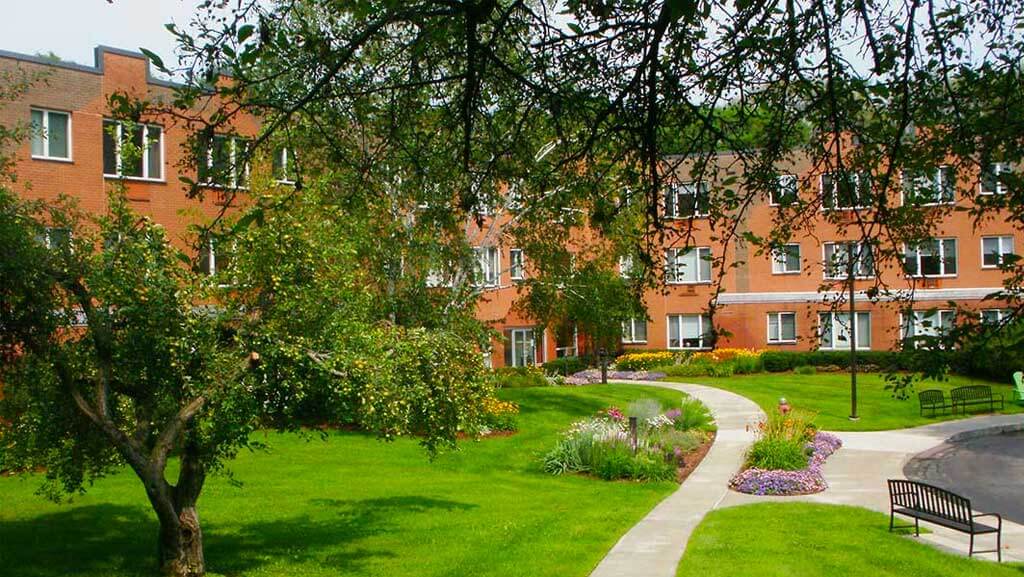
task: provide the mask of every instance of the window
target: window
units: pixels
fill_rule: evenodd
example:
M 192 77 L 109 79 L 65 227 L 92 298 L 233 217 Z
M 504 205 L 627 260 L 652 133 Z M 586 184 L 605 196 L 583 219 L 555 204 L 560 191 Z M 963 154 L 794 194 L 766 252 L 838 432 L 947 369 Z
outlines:
M 767 316 L 767 328 L 768 332 L 767 339 L 768 343 L 796 343 L 796 312 L 770 312 Z
M 800 244 L 786 244 L 783 247 L 772 252 L 772 274 L 797 274 L 801 272 L 801 265 Z
M 494 287 L 498 286 L 500 278 L 500 254 L 497 247 L 476 247 L 474 250 L 476 258 L 475 283 L 477 286 L 490 287 Z
M 647 343 L 647 326 L 646 319 L 642 318 L 634 318 L 622 323 L 623 334 L 621 342 L 630 344 L 643 343 Z
M 103 167 L 104 177 L 123 177 L 157 180 L 163 180 L 163 132 L 160 126 L 139 124 L 127 130 L 122 122 L 111 120 L 103 120 Z M 130 164 L 121 152 L 126 143 L 130 143 L 134 148 Z
M 67 228 L 57 227 L 46 227 L 41 234 L 36 237 L 37 242 L 38 242 L 48 249 L 55 250 L 60 250 L 70 247 L 71 237 L 71 230 Z
M 826 242 L 824 246 L 824 278 L 829 279 L 847 279 L 849 274 L 849 261 L 852 252 L 854 260 L 853 266 L 854 278 L 872 278 L 875 274 L 873 255 L 870 245 L 864 242 Z
M 1013 254 L 1013 236 L 982 237 L 982 268 L 995 268 L 1005 263 L 1006 257 Z
M 291 184 L 295 183 L 293 162 L 294 158 L 293 152 L 288 148 L 283 146 L 275 149 L 273 153 L 272 162 L 272 171 L 273 177 L 277 182 L 285 184 Z
M 706 185 L 702 182 L 676 184 L 667 188 L 665 198 L 665 217 L 670 218 L 677 218 L 700 217 L 708 216 L 710 209 L 710 196 Z
M 711 281 L 711 250 L 709 246 L 685 249 L 667 249 L 666 254 L 666 282 L 671 284 L 702 283 Z
M 982 171 L 980 181 L 980 195 L 1006 194 L 1008 189 L 1004 180 L 1005 176 L 1013 172 L 1013 167 L 1006 163 L 993 163 L 986 166 Z
M 200 182 L 209 186 L 232 187 L 246 188 L 249 171 L 248 160 L 248 140 L 236 136 L 214 135 L 207 143 L 202 146 L 198 163 Z
M 537 350 L 535 332 L 533 328 L 522 328 L 518 329 L 510 329 L 505 331 L 506 342 L 505 345 L 505 365 L 514 367 L 532 366 L 537 363 Z
M 40 109 L 30 109 L 32 138 L 31 143 L 31 154 L 33 158 L 57 160 L 71 160 L 71 119 L 69 113 Z
M 624 278 L 628 277 L 632 274 L 633 270 L 633 259 L 632 255 L 625 255 L 619 257 L 618 263 L 620 275 Z
M 798 181 L 795 175 L 784 174 L 776 177 L 776 185 L 771 192 L 770 205 L 788 205 L 794 203 L 798 197 Z
M 834 173 L 826 173 L 821 176 L 822 209 L 846 210 L 862 208 L 870 205 L 871 181 L 870 173 L 864 172 L 846 174 L 846 178 Z
M 713 330 L 711 324 L 709 315 L 699 314 L 684 314 L 680 315 L 671 315 L 667 316 L 668 324 L 668 349 L 695 349 L 710 348 L 712 341 Z
M 231 253 L 223 247 L 217 247 L 218 241 L 211 239 L 202 245 L 200 251 L 199 272 L 208 275 L 212 276 L 222 272 L 229 268 L 231 259 Z
M 1012 317 L 1012 311 L 1009 309 L 986 309 L 981 311 L 980 315 L 982 324 L 989 325 L 1000 325 L 1009 321 Z
M 850 349 L 850 313 L 842 313 L 824 312 L 819 314 L 819 345 L 821 349 Z M 856 324 L 856 348 L 864 350 L 870 349 L 871 337 L 871 327 L 870 312 L 855 312 Z
M 915 246 L 908 245 L 905 249 L 905 271 L 908 276 L 955 276 L 957 272 L 957 239 L 929 239 Z
M 510 276 L 512 280 L 521 280 L 525 279 L 525 269 L 524 254 L 522 249 L 512 248 L 509 253 L 510 261 Z
M 949 203 L 953 203 L 955 199 L 955 176 L 951 167 L 943 166 L 928 172 L 921 172 L 903 171 L 902 175 L 904 200 L 905 204 L 927 205 Z
M 912 339 L 922 337 L 935 337 L 940 336 L 953 328 L 955 321 L 955 310 L 929 310 L 927 311 L 912 311 L 902 315 L 903 322 L 901 328 L 902 339 Z

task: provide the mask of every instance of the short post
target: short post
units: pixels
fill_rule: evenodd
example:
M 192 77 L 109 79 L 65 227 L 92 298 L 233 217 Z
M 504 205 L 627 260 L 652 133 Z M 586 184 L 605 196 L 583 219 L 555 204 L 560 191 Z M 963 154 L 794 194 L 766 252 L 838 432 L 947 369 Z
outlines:
M 638 421 L 636 416 L 630 416 L 629 421 L 630 437 L 631 447 L 634 454 L 638 451 Z
M 790 412 L 791 408 L 786 398 L 782 397 L 779 401 L 778 409 L 780 413 L 784 415 Z
M 602 384 L 607 384 L 607 350 L 602 346 L 598 351 L 599 361 L 601 369 L 601 380 Z

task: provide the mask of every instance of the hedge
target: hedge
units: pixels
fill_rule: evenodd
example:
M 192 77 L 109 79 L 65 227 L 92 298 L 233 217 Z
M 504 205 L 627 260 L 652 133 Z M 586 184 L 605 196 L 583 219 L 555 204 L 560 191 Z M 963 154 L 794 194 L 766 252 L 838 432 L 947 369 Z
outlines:
M 545 373 L 567 376 L 586 369 L 592 364 L 592 359 L 589 355 L 584 357 L 572 356 L 563 357 L 543 363 L 542 367 Z
M 771 372 L 781 372 L 791 370 L 799 366 L 812 366 L 816 367 L 831 366 L 837 366 L 841 368 L 849 368 L 850 356 L 849 351 L 813 351 L 801 352 L 765 351 L 762 355 L 762 360 L 765 370 Z M 858 351 L 856 354 L 858 366 L 870 366 L 881 371 L 916 371 L 921 360 L 914 355 L 903 351 Z
M 497 388 L 518 388 L 544 386 L 549 386 L 549 383 L 540 367 L 501 367 L 493 370 L 494 383 Z

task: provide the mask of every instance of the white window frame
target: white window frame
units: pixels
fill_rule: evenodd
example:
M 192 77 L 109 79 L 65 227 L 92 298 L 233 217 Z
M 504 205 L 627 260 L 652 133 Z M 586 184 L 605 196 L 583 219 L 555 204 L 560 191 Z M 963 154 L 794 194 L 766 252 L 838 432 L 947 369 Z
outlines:
M 981 269 L 997 269 L 1004 263 L 1004 257 L 1008 254 L 1014 254 L 1013 250 L 1014 240 L 1013 235 L 994 235 L 990 236 L 982 236 L 980 241 L 981 245 Z M 985 250 L 985 240 L 996 240 L 998 244 L 998 261 L 996 265 L 985 264 L 985 258 L 988 253 Z M 1008 244 L 1009 250 L 1006 250 L 1006 244 Z
M 141 159 L 143 171 L 143 176 L 123 175 L 122 170 L 123 166 L 122 161 L 121 148 L 123 140 L 123 132 L 124 122 L 112 119 L 104 119 L 103 124 L 110 122 L 117 124 L 114 139 L 117 174 L 111 174 L 104 171 L 105 178 L 158 182 L 165 182 L 165 138 L 164 140 L 165 130 L 161 125 L 140 123 L 136 126 L 143 127 L 143 142 Z M 160 176 L 156 177 L 148 174 L 149 168 L 149 131 L 151 127 L 159 129 Z
M 632 272 L 634 264 L 632 255 L 621 255 L 618 260 L 619 273 L 621 277 L 628 278 Z
M 622 344 L 646 344 L 648 340 L 647 322 L 646 318 L 636 317 L 622 322 L 623 333 L 622 340 Z M 644 339 L 637 339 L 637 332 L 636 328 L 641 325 L 644 327 Z
M 830 178 L 833 186 L 832 196 L 838 204 L 838 192 L 836 188 L 838 185 L 835 172 L 819 174 L 819 188 L 821 203 L 821 210 L 826 211 L 836 210 L 837 211 L 854 211 L 868 208 L 868 205 L 846 206 L 826 206 L 825 201 L 826 198 L 824 181 L 826 176 Z M 854 186 L 857 193 L 857 200 L 861 201 L 860 195 L 861 179 L 866 177 L 871 185 L 871 174 L 866 172 L 852 172 L 845 175 L 854 180 Z M 870 195 L 871 189 L 869 186 L 868 192 Z
M 770 206 L 787 206 L 796 202 L 799 198 L 799 185 L 798 176 L 791 174 L 781 174 L 776 176 L 775 185 L 770 192 L 769 202 Z M 780 202 L 781 197 L 784 196 L 783 189 L 788 186 L 792 186 L 790 193 L 794 196 L 792 200 L 786 203 Z
M 1006 194 L 1007 190 L 1005 184 L 998 178 L 1001 174 L 1013 172 L 1013 167 L 1009 163 L 1001 162 L 995 162 L 982 167 L 982 171 L 979 177 L 979 195 L 986 196 Z M 993 170 L 993 176 L 996 185 L 996 189 L 991 191 L 984 190 L 985 176 L 985 172 L 991 167 Z
M 531 326 L 526 328 L 513 328 L 509 329 L 509 341 L 507 345 L 511 348 L 512 367 L 530 366 L 534 366 L 538 364 L 537 359 L 537 330 Z M 529 362 L 525 364 L 517 364 L 517 361 L 521 360 L 517 354 L 516 337 L 517 333 L 521 334 L 523 343 L 523 347 L 526 347 L 528 342 L 530 349 Z
M 501 253 L 497 246 L 478 246 L 474 248 L 475 266 L 477 267 L 474 271 L 474 285 L 478 287 L 487 288 L 494 288 L 500 286 L 500 273 Z M 480 278 L 476 278 L 477 271 L 479 271 Z
M 71 112 L 44 108 L 40 107 L 30 107 L 30 124 L 31 122 L 31 112 L 42 112 L 43 124 L 40 128 L 40 132 L 39 136 L 42 140 L 44 152 L 43 155 L 31 154 L 31 158 L 35 159 L 44 160 L 66 162 L 73 162 L 73 137 L 72 116 Z M 67 117 L 67 156 L 65 157 L 50 155 L 49 130 L 50 114 L 58 114 Z M 31 135 L 32 140 L 36 137 L 34 128 Z M 31 139 L 30 141 L 30 151 L 31 149 Z
M 980 322 L 984 325 L 1001 324 L 1006 321 L 1006 319 L 1012 315 L 1012 310 L 1003 308 L 991 308 L 979 311 Z M 995 313 L 996 317 L 995 323 L 990 323 L 985 320 L 985 313 Z
M 797 331 L 796 312 L 790 311 L 767 312 L 766 319 L 767 344 L 795 344 L 797 341 Z M 783 339 L 782 320 L 783 316 L 792 318 L 794 338 L 790 339 Z M 776 330 L 773 336 L 771 320 L 774 317 L 776 321 Z
M 274 176 L 275 183 L 289 185 L 295 184 L 295 180 L 287 177 L 291 174 L 293 154 L 289 147 L 283 146 L 278 149 L 275 149 L 272 154 L 276 157 L 280 156 L 280 164 L 283 178 L 278 178 L 276 174 Z
M 665 272 L 666 284 L 675 285 L 683 285 L 708 284 L 712 282 L 713 270 L 711 247 L 707 246 L 680 248 L 672 248 L 666 249 L 666 268 Z M 696 253 L 696 264 L 694 276 L 694 280 L 681 280 L 680 260 L 692 252 Z M 708 262 L 708 278 L 702 278 L 702 262 Z
M 788 243 L 783 246 L 783 251 L 774 250 L 771 254 L 771 258 L 772 274 L 777 275 L 789 275 L 800 274 L 802 270 L 802 264 L 801 245 L 798 243 Z M 788 264 L 788 255 L 785 250 L 790 247 L 796 247 L 796 257 L 798 262 L 796 270 L 791 270 L 787 268 Z
M 205 187 L 214 188 L 224 188 L 231 189 L 248 190 L 248 185 L 243 186 L 239 186 L 238 182 L 239 170 L 237 155 L 238 142 L 252 142 L 249 138 L 237 135 L 215 134 L 207 144 L 206 155 L 206 161 L 207 179 L 200 184 Z M 213 175 L 213 154 L 214 148 L 213 143 L 215 138 L 226 138 L 230 146 L 229 158 L 228 160 L 230 171 L 229 177 L 230 183 L 226 184 L 217 183 L 210 180 Z M 248 183 L 251 175 L 251 170 L 250 163 L 246 162 L 242 168 L 245 182 Z
M 954 168 L 948 165 L 939 165 L 926 174 L 915 177 L 909 174 L 907 170 L 901 170 L 901 204 L 906 205 L 908 188 L 913 192 L 914 196 L 920 198 L 919 190 L 922 184 L 921 182 L 908 182 L 908 179 L 928 181 L 926 185 L 931 193 L 941 193 L 948 188 L 952 198 L 948 200 L 941 199 L 915 203 L 914 206 L 939 206 L 956 204 L 956 181 Z M 948 184 L 947 179 L 953 181 Z
M 939 274 L 923 274 L 921 262 L 922 257 L 919 246 L 914 249 L 916 253 L 916 271 L 913 275 L 906 271 L 906 255 L 909 249 L 908 245 L 904 244 L 903 249 L 903 253 L 904 257 L 903 262 L 904 274 L 909 278 L 955 278 L 958 274 L 960 267 L 960 260 L 958 255 L 959 249 L 959 243 L 957 237 L 941 237 L 926 239 L 926 241 L 938 241 L 939 253 L 939 262 L 942 272 Z M 957 273 L 946 273 L 947 263 L 945 241 L 952 240 L 954 244 L 954 252 L 953 259 L 956 264 Z
M 856 245 L 857 257 L 857 261 L 855 265 L 854 280 L 872 279 L 877 277 L 877 271 L 874 260 L 874 255 L 870 243 L 863 241 L 830 241 L 822 244 L 822 255 L 823 279 L 828 280 L 848 280 L 846 268 L 844 264 L 841 274 L 830 276 L 830 262 L 827 247 L 831 246 L 842 247 L 844 248 L 849 245 Z M 871 271 L 866 274 L 863 271 L 865 254 L 871 254 Z M 834 249 L 833 256 L 839 254 Z M 866 247 L 868 252 L 864 253 Z
M 707 350 L 711 348 L 710 343 L 705 342 L 711 325 L 710 316 L 705 313 L 681 313 L 677 314 L 670 314 L 666 316 L 667 321 L 666 326 L 666 341 L 669 350 Z M 699 342 L 697 347 L 688 347 L 683 344 L 684 340 L 682 326 L 682 321 L 684 317 L 698 317 L 698 338 Z M 674 347 L 672 345 L 671 333 L 673 325 L 678 326 L 679 338 L 679 345 Z
M 59 227 L 47 226 L 43 228 L 43 233 L 36 237 L 46 249 L 51 250 L 55 249 L 53 237 L 55 231 L 66 231 L 66 236 L 69 248 L 73 239 L 73 232 L 70 228 L 64 227 Z
M 524 280 L 526 276 L 525 273 L 525 258 L 523 249 L 517 248 L 511 248 L 509 251 L 509 270 L 511 280 Z
M 850 350 L 850 347 L 836 345 L 840 342 L 838 337 L 841 333 L 842 325 L 838 318 L 842 316 L 849 318 L 849 312 L 822 311 L 818 313 L 818 342 L 820 350 Z M 865 315 L 868 320 L 868 334 L 866 340 L 860 330 L 856 330 L 856 350 L 870 350 L 872 326 L 871 311 L 856 311 L 853 322 L 857 324 L 857 319 Z M 824 334 L 821 324 L 821 320 L 824 315 L 829 315 L 831 341 L 828 346 L 822 345 L 821 340 Z
M 933 310 L 917 310 L 900 313 L 900 323 L 899 327 L 900 335 L 900 340 L 922 336 L 935 337 L 941 336 L 945 326 L 944 318 L 951 316 L 952 318 L 951 326 L 955 326 L 956 320 L 956 311 L 952 309 L 935 309 Z M 928 327 L 923 326 L 923 322 L 930 321 L 929 312 L 934 312 L 935 319 L 938 323 L 933 323 Z M 907 332 L 908 325 L 912 329 L 913 335 L 908 335 Z M 908 323 L 908 315 L 913 318 L 913 324 Z
M 694 218 L 705 218 L 709 216 L 710 212 L 700 212 L 700 204 L 698 201 L 702 193 L 709 198 L 710 205 L 710 192 L 706 183 L 702 181 L 693 181 L 691 182 L 677 183 L 670 185 L 667 192 L 672 195 L 672 203 L 670 208 L 666 202 L 665 213 L 665 218 L 674 220 Z M 680 210 L 680 197 L 693 197 L 693 214 L 682 214 Z M 684 191 L 692 191 L 692 194 Z

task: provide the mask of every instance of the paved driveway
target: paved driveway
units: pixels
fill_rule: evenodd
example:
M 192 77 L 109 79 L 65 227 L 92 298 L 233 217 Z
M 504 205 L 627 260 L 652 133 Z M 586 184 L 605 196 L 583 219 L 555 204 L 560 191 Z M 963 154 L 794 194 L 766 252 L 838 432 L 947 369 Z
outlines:
M 1024 431 L 982 437 L 961 441 L 944 443 L 911 459 L 904 468 L 904 474 L 908 478 L 936 485 L 960 494 L 971 499 L 973 510 L 1001 513 L 1007 519 L 1024 524 Z

